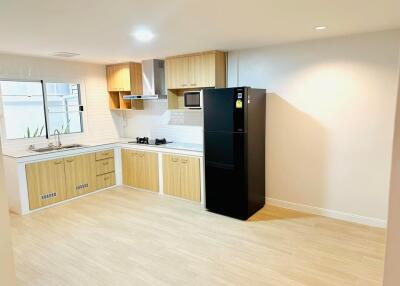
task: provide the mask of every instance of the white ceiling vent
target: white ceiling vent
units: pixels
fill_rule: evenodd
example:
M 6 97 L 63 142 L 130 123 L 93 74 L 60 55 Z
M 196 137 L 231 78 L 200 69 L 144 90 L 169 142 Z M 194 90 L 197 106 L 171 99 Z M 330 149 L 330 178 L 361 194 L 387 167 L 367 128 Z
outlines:
M 78 53 L 64 52 L 57 52 L 51 55 L 54 55 L 52 56 L 61 57 L 68 58 L 77 56 L 79 55 Z

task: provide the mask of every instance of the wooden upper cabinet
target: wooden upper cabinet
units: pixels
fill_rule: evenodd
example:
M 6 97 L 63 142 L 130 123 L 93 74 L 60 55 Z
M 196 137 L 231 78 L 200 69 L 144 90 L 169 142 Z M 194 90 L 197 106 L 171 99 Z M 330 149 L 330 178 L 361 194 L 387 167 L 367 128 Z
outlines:
M 216 51 L 208 52 L 172 57 L 166 59 L 166 74 L 168 89 L 180 89 L 206 87 L 226 87 L 226 55 L 224 52 Z
M 142 68 L 140 63 L 124 63 L 118 64 L 110 65 L 106 67 L 107 80 L 108 90 L 110 92 L 122 92 L 124 91 L 129 92 L 142 93 Z

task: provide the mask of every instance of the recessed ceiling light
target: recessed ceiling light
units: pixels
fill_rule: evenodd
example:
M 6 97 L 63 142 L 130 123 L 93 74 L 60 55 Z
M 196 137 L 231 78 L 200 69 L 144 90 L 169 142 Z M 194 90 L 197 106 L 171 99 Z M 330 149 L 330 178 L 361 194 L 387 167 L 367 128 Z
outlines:
M 150 29 L 146 28 L 138 28 L 133 34 L 133 35 L 138 41 L 143 42 L 148 42 L 152 40 L 155 36 L 153 32 Z
M 52 56 L 61 57 L 66 57 L 66 58 L 78 56 L 79 55 L 78 53 L 64 52 L 57 52 L 51 55 L 54 55 Z
M 327 26 L 318 26 L 314 28 L 314 29 L 318 31 L 325 30 L 327 29 Z

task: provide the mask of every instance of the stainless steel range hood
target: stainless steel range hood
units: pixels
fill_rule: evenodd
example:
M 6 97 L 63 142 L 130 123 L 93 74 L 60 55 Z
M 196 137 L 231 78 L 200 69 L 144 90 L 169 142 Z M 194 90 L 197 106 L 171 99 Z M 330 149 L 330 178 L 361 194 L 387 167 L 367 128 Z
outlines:
M 141 99 L 146 100 L 163 99 L 167 98 L 167 93 L 165 85 L 165 77 L 164 60 L 154 59 L 149 60 L 142 61 L 142 74 L 143 94 L 134 94 L 123 96 L 123 99 L 130 100 L 134 100 Z

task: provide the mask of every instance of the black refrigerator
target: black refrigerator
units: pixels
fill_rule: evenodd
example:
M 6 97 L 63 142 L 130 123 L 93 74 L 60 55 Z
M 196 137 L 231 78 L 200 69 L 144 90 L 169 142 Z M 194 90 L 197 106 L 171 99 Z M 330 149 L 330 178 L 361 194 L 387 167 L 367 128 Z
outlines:
M 209 211 L 239 219 L 246 220 L 264 206 L 265 202 L 265 155 L 266 89 L 254 89 L 247 87 L 234 87 L 236 88 L 203 89 L 204 126 L 204 148 L 206 207 Z

